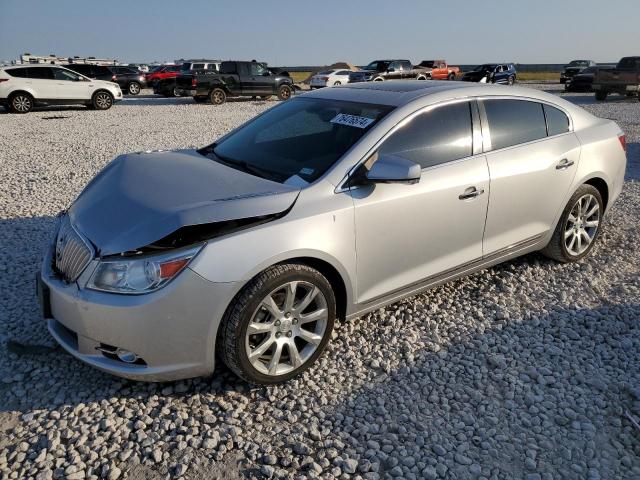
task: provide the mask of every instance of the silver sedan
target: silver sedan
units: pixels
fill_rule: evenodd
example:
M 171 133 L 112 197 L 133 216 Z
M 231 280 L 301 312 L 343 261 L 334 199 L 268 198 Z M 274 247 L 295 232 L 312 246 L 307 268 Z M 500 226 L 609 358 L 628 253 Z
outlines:
M 592 252 L 601 231 L 603 218 L 621 192 L 626 162 L 624 134 L 615 122 L 597 118 L 558 97 L 530 89 L 451 82 L 414 81 L 351 85 L 312 92 L 282 103 L 202 149 L 122 155 L 111 162 L 86 188 L 62 216 L 39 277 L 38 291 L 51 334 L 73 356 L 106 372 L 134 379 L 158 381 L 212 374 L 217 357 L 242 378 L 259 384 L 282 383 L 310 367 L 324 350 L 336 319 L 349 319 L 439 284 L 538 249 L 559 262 L 575 262 Z

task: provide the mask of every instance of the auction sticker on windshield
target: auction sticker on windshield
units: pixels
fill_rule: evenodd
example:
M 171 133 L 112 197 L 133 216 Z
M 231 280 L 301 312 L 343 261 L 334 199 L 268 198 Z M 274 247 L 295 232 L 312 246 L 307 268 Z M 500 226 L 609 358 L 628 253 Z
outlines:
M 374 122 L 374 119 L 358 116 L 341 113 L 332 118 L 329 123 L 333 123 L 343 125 L 350 126 L 363 129 L 367 127 Z

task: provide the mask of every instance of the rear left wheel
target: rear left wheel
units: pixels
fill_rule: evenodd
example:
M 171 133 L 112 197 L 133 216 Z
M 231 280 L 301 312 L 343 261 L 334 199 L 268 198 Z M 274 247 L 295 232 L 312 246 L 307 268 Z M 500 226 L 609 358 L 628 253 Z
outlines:
M 287 381 L 309 368 L 322 353 L 330 338 L 336 313 L 336 302 L 334 294 L 328 281 L 319 271 L 302 264 L 291 263 L 273 266 L 258 275 L 238 295 L 227 312 L 220 327 L 219 340 L 220 354 L 227 366 L 243 379 L 255 384 L 273 384 Z
M 29 94 L 20 92 L 11 96 L 9 102 L 9 108 L 12 113 L 22 114 L 27 113 L 33 108 L 34 103 L 33 99 Z
M 542 251 L 542 253 L 560 262 L 575 262 L 588 255 L 595 243 L 600 233 L 604 205 L 599 191 L 591 185 L 585 184 L 578 188 L 566 206 L 549 243 Z

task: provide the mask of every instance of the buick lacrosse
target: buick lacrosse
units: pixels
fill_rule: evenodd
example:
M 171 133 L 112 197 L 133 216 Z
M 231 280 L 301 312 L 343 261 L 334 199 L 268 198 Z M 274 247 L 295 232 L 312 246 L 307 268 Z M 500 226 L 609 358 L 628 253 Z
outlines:
M 529 89 L 458 82 L 400 81 L 353 84 L 300 95 L 267 111 L 202 149 L 126 154 L 115 159 L 89 183 L 61 218 L 38 278 L 38 293 L 50 333 L 73 356 L 101 370 L 132 379 L 160 381 L 212 374 L 217 357 L 240 377 L 258 384 L 282 383 L 311 366 L 327 346 L 336 319 L 349 319 L 447 281 L 538 249 L 559 262 L 574 262 L 589 254 L 598 238 L 604 217 L 622 190 L 626 162 L 625 137 L 616 123 L 596 117 L 556 96 Z

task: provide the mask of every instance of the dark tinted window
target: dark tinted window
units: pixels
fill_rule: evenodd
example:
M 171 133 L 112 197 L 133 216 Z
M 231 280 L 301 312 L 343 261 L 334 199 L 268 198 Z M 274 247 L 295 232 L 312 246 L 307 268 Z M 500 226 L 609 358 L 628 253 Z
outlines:
M 618 68 L 622 70 L 632 70 L 639 69 L 640 67 L 640 57 L 624 57 L 626 58 L 622 58 L 618 65 Z
M 93 65 L 91 69 L 94 76 L 101 76 L 110 75 L 112 74 L 111 70 L 107 67 L 105 66 Z
M 549 105 L 543 105 L 544 113 L 546 118 L 548 135 L 550 136 L 565 133 L 569 131 L 569 120 L 565 113 L 558 109 Z
M 90 65 L 71 64 L 73 65 L 65 65 L 65 67 L 77 72 L 83 75 L 88 76 L 91 74 Z
M 20 78 L 26 78 L 28 77 L 26 68 L 17 68 L 13 69 L 8 69 L 4 71 L 10 75 L 10 76 Z
M 176 65 L 172 66 L 170 66 L 167 71 L 172 72 L 179 72 L 181 67 Z
M 258 63 L 254 62 L 250 64 L 250 73 L 251 75 L 260 76 L 264 75 L 267 71 L 264 66 Z
M 54 79 L 53 73 L 50 68 L 46 67 L 33 67 L 28 69 L 28 77 L 34 79 Z
M 418 163 L 424 168 L 454 160 L 464 158 L 472 155 L 472 124 L 470 106 L 468 102 L 464 102 L 437 108 L 429 112 L 419 115 L 391 135 L 382 145 L 378 151 L 381 154 L 388 154 L 397 155 Z
M 483 101 L 485 108 L 490 130 L 492 149 L 495 150 L 543 138 L 547 135 L 545 119 L 541 103 L 521 100 L 499 100 L 487 100 Z
M 236 63 L 234 62 L 222 62 L 220 70 L 220 73 L 225 74 L 232 74 L 236 73 Z M 239 64 L 242 65 L 246 65 L 244 64 Z
M 74 72 L 60 68 L 52 68 L 56 80 L 69 81 L 75 81 L 79 79 L 79 75 Z

